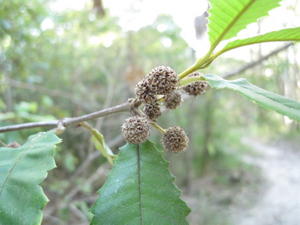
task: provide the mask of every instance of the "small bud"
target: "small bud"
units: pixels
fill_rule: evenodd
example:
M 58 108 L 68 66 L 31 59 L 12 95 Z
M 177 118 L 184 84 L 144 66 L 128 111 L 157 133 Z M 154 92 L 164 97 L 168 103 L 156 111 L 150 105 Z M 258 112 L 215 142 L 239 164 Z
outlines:
M 165 149 L 171 152 L 179 152 L 183 151 L 187 148 L 189 139 L 182 128 L 177 126 L 175 127 L 171 127 L 166 130 L 166 133 L 164 133 L 162 139 L 162 143 Z
M 126 119 L 122 126 L 122 133 L 126 141 L 133 144 L 139 144 L 145 141 L 149 135 L 150 133 L 150 127 L 148 122 L 146 118 L 138 116 L 134 116 Z
M 171 93 L 167 95 L 165 95 L 165 104 L 166 108 L 170 109 L 174 109 L 180 105 L 181 101 L 181 97 L 180 93 L 174 91 L 174 92 Z
M 161 114 L 159 103 L 155 102 L 156 103 L 149 104 L 145 104 L 144 108 L 143 109 L 144 113 L 146 114 L 148 118 L 152 120 L 156 120 Z
M 183 90 L 189 94 L 190 95 L 195 95 L 193 96 L 201 95 L 205 93 L 209 86 L 207 82 L 205 81 L 197 81 L 192 83 L 187 85 L 188 86 L 183 87 Z M 201 76 L 200 75 L 200 73 L 196 72 L 189 75 L 189 77 Z
M 177 75 L 175 71 L 171 68 L 166 66 L 159 66 L 153 69 L 152 69 L 150 73 L 146 76 L 149 81 L 149 87 L 151 91 L 152 91 L 156 94 L 162 95 L 171 93 L 175 89 L 177 82 Z

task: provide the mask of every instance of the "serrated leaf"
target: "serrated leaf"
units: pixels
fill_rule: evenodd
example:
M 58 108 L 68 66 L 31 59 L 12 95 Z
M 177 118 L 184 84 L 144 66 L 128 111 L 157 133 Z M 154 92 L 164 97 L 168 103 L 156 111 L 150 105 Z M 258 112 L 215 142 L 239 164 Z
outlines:
M 227 44 L 221 52 L 223 53 L 229 50 L 243 46 L 259 43 L 266 42 L 285 41 L 300 41 L 300 27 L 295 27 L 297 28 L 290 28 L 271 32 L 257 36 L 244 39 L 241 39 L 233 41 Z
M 210 0 L 211 7 L 209 11 L 209 15 L 208 32 L 209 38 L 212 48 L 215 48 L 220 41 L 228 39 L 236 36 L 238 32 L 245 28 L 249 24 L 257 21 L 261 17 L 266 16 L 270 10 L 278 6 L 281 0 L 218 0 Z
M 96 202 L 93 208 L 94 217 L 91 223 L 93 225 L 157 225 L 184 225 L 188 224 L 185 218 L 188 214 L 190 210 L 180 198 L 180 192 L 174 184 L 174 177 L 168 172 L 168 163 L 164 160 L 162 153 L 150 142 L 148 141 L 140 145 L 128 144 L 121 148 L 120 153 L 105 183 L 99 192 L 100 196 Z
M 233 80 L 229 81 L 215 75 L 204 75 L 203 77 L 208 81 L 210 86 L 214 88 L 221 89 L 230 89 L 238 92 L 259 105 L 265 108 L 273 110 L 279 113 L 287 116 L 295 120 L 300 121 L 300 103 L 296 101 L 274 93 L 265 90 L 254 85 L 250 83 L 245 79 L 241 79 Z
M 0 148 L 0 225 L 36 225 L 41 224 L 42 218 L 42 210 L 48 201 L 48 200 L 42 189 L 39 185 L 47 176 L 47 172 L 55 167 L 55 162 L 53 157 L 55 145 L 61 141 L 52 131 L 50 132 L 43 132 L 29 137 L 29 138 L 25 144 L 17 148 Z

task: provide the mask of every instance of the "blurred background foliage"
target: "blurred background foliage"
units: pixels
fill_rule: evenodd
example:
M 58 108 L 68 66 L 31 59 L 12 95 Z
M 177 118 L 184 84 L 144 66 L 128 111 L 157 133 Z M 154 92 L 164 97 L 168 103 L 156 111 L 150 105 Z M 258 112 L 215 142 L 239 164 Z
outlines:
M 195 61 L 195 52 L 181 36 L 181 29 L 169 15 L 159 15 L 154 23 L 133 31 L 124 30 L 118 23 L 119 18 L 110 14 L 109 9 L 103 8 L 101 1 L 93 0 L 81 10 L 64 10 L 58 13 L 50 9 L 52 1 L 42 0 L 0 0 L 0 126 L 10 124 L 76 116 L 121 103 L 132 97 L 135 83 L 154 67 L 160 65 L 169 65 L 179 73 Z M 224 216 L 219 208 L 225 208 L 234 201 L 234 195 L 241 192 L 245 187 L 256 190 L 261 178 L 259 168 L 244 159 L 257 153 L 243 142 L 243 138 L 258 138 L 263 142 L 283 140 L 292 143 L 299 141 L 299 124 L 273 112 L 261 109 L 241 97 L 227 91 L 217 91 L 211 90 L 204 96 L 185 100 L 179 109 L 165 113 L 158 121 L 164 127 L 178 125 L 184 127 L 190 138 L 189 150 L 182 154 L 166 156 L 171 160 L 171 168 L 177 179 L 177 184 L 184 190 L 184 197 L 194 210 L 190 218 L 190 224 L 227 224 L 231 224 L 229 215 Z M 103 183 L 109 168 L 105 160 L 96 154 L 88 133 L 83 128 L 71 127 L 62 135 L 63 143 L 59 148 L 56 156 L 58 168 L 51 173 L 44 186 L 51 202 L 46 209 L 45 224 L 86 224 L 90 216 L 88 209 L 95 199 L 96 192 Z M 271 91 L 300 100 L 299 88 L 300 84 L 299 69 L 297 58 L 299 48 L 294 46 L 240 75 L 247 78 L 255 84 Z M 114 151 L 123 143 L 120 133 L 120 123 L 129 115 L 125 113 L 90 122 L 102 132 Z M 262 56 L 260 45 L 249 49 L 250 59 L 245 61 L 235 57 L 225 57 L 217 60 L 206 72 L 222 75 Z M 0 134 L 1 142 L 8 144 L 14 142 L 23 143 L 29 135 L 43 129 L 34 129 Z M 160 136 L 154 131 L 151 139 L 159 143 Z M 218 211 L 218 216 L 211 216 Z M 217 198 L 215 193 L 221 193 Z

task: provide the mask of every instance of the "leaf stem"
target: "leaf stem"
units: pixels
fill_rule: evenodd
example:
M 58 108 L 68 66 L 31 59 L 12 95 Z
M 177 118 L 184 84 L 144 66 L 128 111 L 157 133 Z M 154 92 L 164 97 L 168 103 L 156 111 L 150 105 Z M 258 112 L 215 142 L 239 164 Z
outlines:
M 206 64 L 210 58 L 211 54 L 213 50 L 213 48 L 210 48 L 210 49 L 205 56 L 196 61 L 196 63 L 189 68 L 184 71 L 178 75 L 179 81 L 183 79 L 185 77 L 199 69 L 203 68 L 205 67 L 201 67 Z
M 108 161 L 111 165 L 113 165 L 113 161 L 115 157 L 115 156 L 111 151 L 107 151 L 105 141 L 103 136 L 99 131 L 94 128 L 89 124 L 86 122 L 82 122 L 78 124 L 81 126 L 87 129 L 91 134 L 95 141 L 93 141 L 95 145 L 96 149 L 98 149 L 102 154 Z M 94 142 L 97 141 L 97 143 Z
M 79 126 L 81 126 L 85 128 L 93 135 L 97 134 L 96 133 L 94 130 L 94 129 L 91 125 L 86 122 L 83 122 L 79 123 Z
M 179 82 L 179 86 L 185 86 L 189 84 L 197 81 L 202 81 L 206 79 L 202 76 L 196 76 L 194 77 L 189 77 L 184 79 Z
M 156 129 L 163 134 L 166 133 L 166 130 L 157 124 L 156 122 L 152 121 L 149 123 Z
M 194 65 L 190 67 L 178 75 L 178 79 L 181 80 L 182 79 L 191 73 L 192 73 L 197 70 L 197 66 L 195 63 Z

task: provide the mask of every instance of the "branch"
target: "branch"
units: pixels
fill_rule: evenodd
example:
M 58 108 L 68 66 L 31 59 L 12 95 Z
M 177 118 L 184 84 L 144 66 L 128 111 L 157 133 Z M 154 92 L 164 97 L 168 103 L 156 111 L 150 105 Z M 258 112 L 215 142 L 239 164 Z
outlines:
M 88 114 L 83 115 L 81 116 L 68 118 L 64 118 L 60 120 L 49 121 L 43 122 L 36 122 L 19 124 L 0 127 L 0 133 L 19 130 L 32 128 L 43 127 L 57 127 L 61 124 L 64 128 L 70 125 L 77 124 L 81 122 L 91 120 L 97 118 L 104 117 L 115 113 L 127 111 L 131 108 L 131 104 L 128 102 L 126 102 L 121 104 L 108 108 Z
M 29 90 L 33 92 L 37 92 L 36 91 L 47 94 L 48 95 L 54 97 L 65 98 L 72 102 L 74 104 L 81 107 L 85 110 L 90 110 L 91 106 L 90 108 L 87 104 L 83 104 L 79 99 L 75 99 L 73 95 L 59 90 L 53 90 L 40 86 L 28 83 L 24 83 L 20 81 L 8 78 L 2 82 L 1 83 L 1 84 L 5 84 L 9 86 L 24 89 Z M 94 104 L 93 107 L 94 109 Z
M 70 118 L 66 118 L 59 120 L 52 121 L 46 122 L 37 122 L 20 124 L 0 127 L 0 133 L 19 130 L 32 128 L 43 127 L 58 127 L 60 124 L 66 127 L 70 125 L 93 119 L 107 116 L 111 114 L 130 110 L 130 103 L 127 102 L 125 103 L 108 108 L 88 114 L 82 116 Z M 224 74 L 223 78 L 228 78 L 234 76 L 254 67 L 261 64 L 263 62 L 282 51 L 283 51 L 290 47 L 294 45 L 293 43 L 289 43 L 281 47 L 260 58 L 241 67 L 235 71 Z
M 223 77 L 224 78 L 228 78 L 236 75 L 246 71 L 247 70 L 252 68 L 258 65 L 259 65 L 271 57 L 278 54 L 279 53 L 285 50 L 294 45 L 294 43 L 289 43 L 285 45 L 282 45 L 284 46 L 278 48 L 273 51 L 272 51 L 266 55 L 258 59 L 243 66 L 232 72 L 225 73 Z

